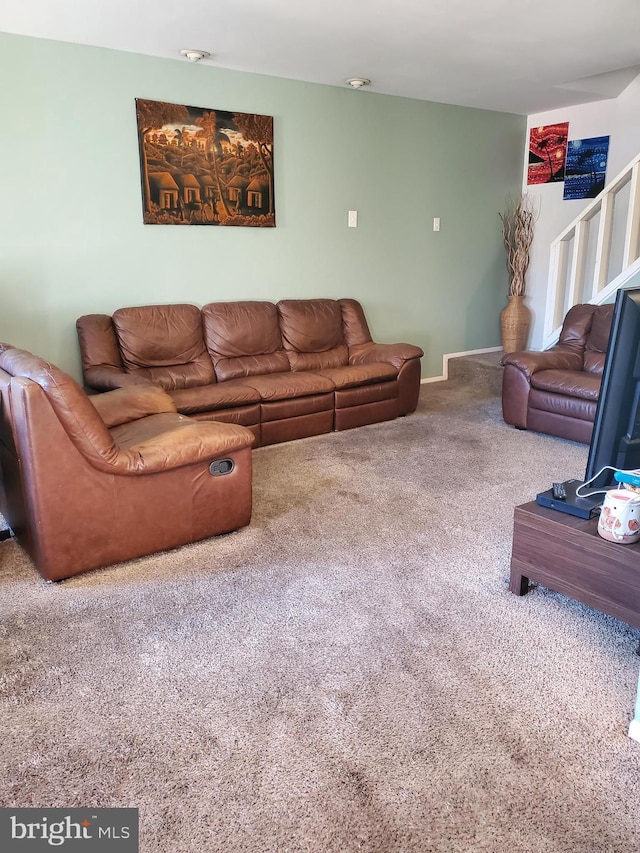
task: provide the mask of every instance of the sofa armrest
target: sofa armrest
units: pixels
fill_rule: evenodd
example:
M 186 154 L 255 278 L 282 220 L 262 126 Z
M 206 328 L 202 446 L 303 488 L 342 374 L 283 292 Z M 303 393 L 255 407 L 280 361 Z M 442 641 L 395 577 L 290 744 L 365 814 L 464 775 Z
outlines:
M 422 348 L 406 343 L 384 344 L 370 342 L 349 347 L 349 364 L 388 363 L 399 370 L 408 361 L 421 358 L 424 354 Z
M 152 385 L 131 385 L 131 386 L 109 391 L 105 393 L 89 397 L 90 401 L 96 409 L 108 428 L 127 423 L 149 415 L 164 413 L 176 413 L 176 406 L 170 396 L 160 387 Z
M 548 350 L 539 352 L 531 351 L 520 351 L 504 355 L 501 362 L 503 366 L 512 365 L 520 370 L 526 377 L 529 382 L 533 374 L 539 371 L 552 369 L 563 370 L 583 370 L 583 357 L 581 353 L 573 349 L 557 346 Z
M 145 386 L 158 387 L 154 383 L 144 377 L 132 375 L 118 369 L 118 368 L 108 365 L 99 365 L 90 367 L 84 369 L 84 382 L 86 387 L 99 391 L 109 391 L 115 389 L 134 386 Z

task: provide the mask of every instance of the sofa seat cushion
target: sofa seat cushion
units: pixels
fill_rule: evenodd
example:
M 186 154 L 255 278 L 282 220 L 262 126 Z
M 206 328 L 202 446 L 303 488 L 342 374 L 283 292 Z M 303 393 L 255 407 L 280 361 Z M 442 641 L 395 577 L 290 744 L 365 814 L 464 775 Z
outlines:
M 288 372 L 286 373 L 277 373 L 261 376 L 252 376 L 244 378 L 244 383 L 256 389 L 259 393 L 262 401 L 274 401 L 334 392 L 334 386 L 330 379 L 316 373 L 304 372 Z
M 331 380 L 336 389 L 352 388 L 384 381 L 397 379 L 397 369 L 390 364 L 372 363 L 373 364 L 353 365 L 319 370 L 314 372 Z
M 532 374 L 531 381 L 532 388 L 545 392 L 568 396 L 597 402 L 602 378 L 598 375 L 584 371 L 550 370 L 543 370 Z
M 113 313 L 112 320 L 121 353 L 122 363 L 126 372 L 141 375 L 169 390 L 216 382 L 212 363 L 204 343 L 200 310 L 194 305 L 182 304 L 178 305 L 158 305 L 119 309 Z
M 256 389 L 245 383 L 235 380 L 191 388 L 177 389 L 171 392 L 171 396 L 176 405 L 177 410 L 181 413 L 190 415 L 202 412 L 244 406 L 259 403 L 261 398 L 259 393 Z

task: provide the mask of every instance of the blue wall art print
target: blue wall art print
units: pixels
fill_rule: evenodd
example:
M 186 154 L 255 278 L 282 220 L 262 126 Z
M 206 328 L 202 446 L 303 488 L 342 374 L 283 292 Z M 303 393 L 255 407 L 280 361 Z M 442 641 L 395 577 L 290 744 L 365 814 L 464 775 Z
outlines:
M 609 135 L 585 139 L 568 141 L 565 169 L 564 200 L 575 199 L 595 198 L 604 188 L 609 144 Z

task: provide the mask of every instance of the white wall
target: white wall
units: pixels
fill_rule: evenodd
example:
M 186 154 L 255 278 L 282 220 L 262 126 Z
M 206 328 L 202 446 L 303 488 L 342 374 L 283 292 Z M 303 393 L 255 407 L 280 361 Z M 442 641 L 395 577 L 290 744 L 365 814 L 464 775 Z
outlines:
M 530 128 L 560 122 L 569 122 L 569 139 L 578 139 L 606 135 L 611 136 L 606 176 L 606 183 L 613 179 L 640 150 L 640 74 L 618 98 L 550 111 L 529 116 L 527 124 L 527 138 L 524 155 L 523 192 L 528 192 L 538 206 L 539 212 L 527 281 L 527 302 L 534 317 L 528 345 L 534 349 L 542 349 L 543 331 L 549 262 L 550 244 L 575 217 L 589 204 L 591 200 L 563 200 L 563 182 L 527 186 L 528 144 Z

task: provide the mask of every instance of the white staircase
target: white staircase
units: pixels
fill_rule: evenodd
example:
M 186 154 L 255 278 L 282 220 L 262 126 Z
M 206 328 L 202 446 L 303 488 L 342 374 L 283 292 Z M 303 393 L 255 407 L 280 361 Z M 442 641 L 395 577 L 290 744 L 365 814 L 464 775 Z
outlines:
M 640 154 L 638 154 L 551 244 L 551 257 L 543 338 L 543 350 L 553 345 L 558 339 L 563 319 L 570 307 L 579 303 L 599 304 L 608 300 L 612 293 L 627 283 L 640 269 Z

